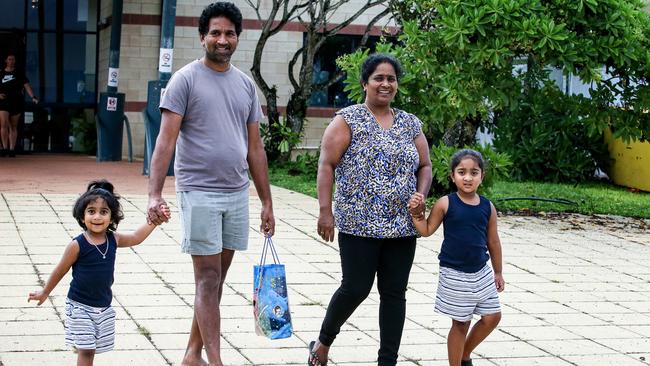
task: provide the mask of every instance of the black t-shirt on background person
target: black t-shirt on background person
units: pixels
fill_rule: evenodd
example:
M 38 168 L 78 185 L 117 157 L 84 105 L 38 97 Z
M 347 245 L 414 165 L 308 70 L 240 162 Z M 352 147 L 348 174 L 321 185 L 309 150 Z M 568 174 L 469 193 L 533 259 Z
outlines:
M 24 74 L 16 70 L 9 72 L 3 69 L 4 70 L 0 70 L 0 93 L 4 93 L 8 97 L 14 98 L 15 97 L 22 98 L 22 91 L 24 84 L 28 83 L 28 80 Z
M 12 112 L 12 114 L 21 113 L 23 109 L 24 101 L 22 91 L 25 84 L 29 82 L 26 76 L 22 73 L 16 70 L 10 72 L 3 69 L 0 72 L 0 93 L 5 95 L 5 99 L 0 99 L 0 110 L 6 110 Z

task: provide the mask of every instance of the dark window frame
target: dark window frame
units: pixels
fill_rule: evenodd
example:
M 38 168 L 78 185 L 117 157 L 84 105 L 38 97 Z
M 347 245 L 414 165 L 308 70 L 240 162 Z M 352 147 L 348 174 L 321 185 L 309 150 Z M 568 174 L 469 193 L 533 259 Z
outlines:
M 32 5 L 32 0 L 22 0 L 23 6 L 23 24 L 22 28 L 0 26 L 0 31 L 15 33 L 23 39 L 22 49 L 13 51 L 19 54 L 20 60 L 26 62 L 27 42 L 28 35 L 35 35 L 38 51 L 38 88 L 34 91 L 39 96 L 44 96 L 46 87 L 45 64 L 53 61 L 45 59 L 43 43 L 46 34 L 53 34 L 55 38 L 56 59 L 55 63 L 56 83 L 56 91 L 53 100 L 42 100 L 41 107 L 54 107 L 77 106 L 96 109 L 96 101 L 99 94 L 98 86 L 99 56 L 99 29 L 96 25 L 93 31 L 71 30 L 65 29 L 64 20 L 64 14 L 65 0 L 55 0 L 55 10 L 56 16 L 54 29 L 44 29 L 44 27 L 30 27 L 28 15 Z M 63 51 L 64 37 L 69 34 L 90 35 L 95 36 L 95 50 L 94 55 L 87 55 L 95 58 L 94 102 L 78 103 L 65 103 L 63 78 L 64 70 L 63 62 L 64 58 Z M 45 24 L 45 12 L 43 6 L 46 0 L 40 0 L 38 10 L 39 24 Z M 95 19 L 100 19 L 101 0 L 97 0 Z M 18 66 L 22 68 L 23 64 Z M 11 0 L 18 2 L 19 0 Z
M 317 64 L 321 65 L 319 70 L 314 69 L 314 73 L 328 72 L 328 80 L 341 70 L 336 64 L 336 58 L 342 55 L 353 53 L 359 46 L 363 37 L 362 35 L 338 34 L 329 38 L 316 54 L 314 58 L 314 68 Z M 309 107 L 340 108 L 345 107 L 355 103 L 349 99 L 348 93 L 344 91 L 344 78 L 326 88 L 314 91 L 309 101 Z M 376 44 L 381 41 L 381 36 L 369 36 L 364 48 L 369 48 L 372 54 L 374 52 Z M 314 75 L 313 81 L 315 85 L 323 81 L 320 76 Z M 303 45 L 306 41 L 306 32 L 303 35 Z M 337 46 L 344 42 L 343 49 Z M 327 98 L 324 104 L 322 98 Z
M 70 29 L 75 27 L 66 27 L 64 16 L 66 0 L 41 0 L 37 12 L 38 16 L 37 25 L 33 26 L 35 19 L 31 0 L 11 0 L 15 6 L 14 10 L 23 13 L 22 26 L 9 27 L 0 23 L 0 32 L 7 32 L 15 34 L 11 47 L 19 60 L 18 68 L 29 73 L 35 94 L 40 98 L 38 106 L 29 101 L 25 102 L 25 111 L 34 113 L 34 123 L 38 122 L 40 127 L 30 126 L 31 134 L 35 130 L 40 134 L 49 134 L 51 144 L 41 142 L 36 151 L 45 151 L 68 152 L 70 148 L 67 140 L 72 132 L 70 119 L 84 109 L 97 112 L 99 63 L 100 30 L 96 23 L 86 27 L 93 30 Z M 64 41 L 68 35 L 86 35 L 94 38 L 94 50 L 87 53 L 85 48 L 82 52 L 86 59 L 94 58 L 94 84 L 93 97 L 88 97 L 89 101 L 65 102 L 64 66 L 65 55 Z M 94 0 L 96 8 L 88 7 L 88 11 L 93 10 L 88 16 L 87 22 L 96 22 L 100 17 L 102 0 Z M 46 1 L 49 7 L 55 5 L 52 9 L 56 15 L 55 19 L 48 17 L 47 22 L 54 23 L 54 27 L 43 27 L 46 23 L 44 5 Z M 21 149 L 26 130 L 23 120 L 20 120 L 18 142 Z M 27 50 L 37 53 L 34 57 L 36 65 L 27 69 Z M 52 38 L 48 42 L 50 52 L 55 49 L 56 56 L 46 57 L 45 37 Z M 51 72 L 55 72 L 56 86 L 46 78 Z M 55 89 L 54 95 L 46 95 L 45 90 L 48 85 Z

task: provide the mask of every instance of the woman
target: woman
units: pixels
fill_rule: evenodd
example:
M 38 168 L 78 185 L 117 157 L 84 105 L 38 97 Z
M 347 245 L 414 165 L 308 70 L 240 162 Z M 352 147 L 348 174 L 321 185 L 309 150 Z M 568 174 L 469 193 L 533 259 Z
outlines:
M 379 319 L 380 333 L 380 348 L 378 354 L 378 365 L 396 365 L 405 316 L 405 294 L 415 251 L 416 233 L 407 207 L 410 194 L 416 191 L 426 195 L 430 187 L 432 175 L 427 141 L 422 132 L 421 121 L 413 115 L 390 106 L 396 94 L 401 70 L 399 62 L 392 56 L 384 54 L 373 54 L 364 61 L 361 71 L 361 81 L 365 94 L 365 103 L 341 109 L 326 129 L 322 141 L 317 183 L 320 212 L 317 229 L 320 236 L 327 241 L 333 241 L 335 222 L 339 232 L 338 238 L 342 270 L 342 283 L 332 297 L 322 324 L 318 340 L 310 343 L 309 365 L 326 365 L 329 349 L 343 324 L 369 293 L 376 274 L 380 299 Z M 335 171 L 336 179 L 335 209 L 332 213 L 332 195 Z
M 15 66 L 16 60 L 15 55 L 9 54 L 6 59 L 6 67 L 0 71 L 0 141 L 2 145 L 2 156 L 15 157 L 15 148 L 17 137 L 17 125 L 24 108 L 24 98 L 22 93 L 23 87 L 31 98 L 33 103 L 38 103 L 38 99 L 35 96 L 28 80 L 25 75 L 16 71 Z

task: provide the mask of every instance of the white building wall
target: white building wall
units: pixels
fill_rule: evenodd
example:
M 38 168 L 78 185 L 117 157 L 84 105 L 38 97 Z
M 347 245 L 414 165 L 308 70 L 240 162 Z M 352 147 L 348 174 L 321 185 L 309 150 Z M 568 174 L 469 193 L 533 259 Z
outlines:
M 158 78 L 158 63 L 160 40 L 160 26 L 145 24 L 126 24 L 123 18 L 120 55 L 120 74 L 118 91 L 126 94 L 127 107 L 127 116 L 131 125 L 134 155 L 141 158 L 144 154 L 144 124 L 142 112 L 128 109 L 143 104 L 147 98 L 147 82 Z M 303 33 L 296 31 L 282 31 L 269 39 L 262 57 L 262 74 L 268 85 L 276 85 L 278 90 L 278 106 L 285 106 L 292 90 L 288 76 L 288 64 L 294 53 L 303 45 Z M 174 32 L 173 72 L 190 62 L 203 56 L 198 33 L 198 18 L 203 8 L 211 2 L 203 0 L 177 0 L 176 17 L 197 18 L 194 26 L 176 26 Z M 250 76 L 254 52 L 261 30 L 243 28 L 237 51 L 233 54 L 232 63 Z M 107 86 L 110 37 L 110 26 L 99 32 L 98 87 L 100 92 L 104 92 Z M 162 9 L 162 0 L 123 0 L 123 14 L 130 15 L 160 16 Z M 318 147 L 322 133 L 330 118 L 309 118 L 305 127 L 303 145 L 310 148 Z M 350 0 L 330 21 L 338 24 L 354 13 L 364 4 L 366 0 Z M 258 21 L 257 15 L 245 0 L 235 0 L 234 3 L 241 9 L 244 20 L 251 21 Z M 382 9 L 378 7 L 369 11 L 352 24 L 364 26 Z M 112 0 L 106 0 L 102 2 L 100 20 L 107 20 L 112 14 Z M 270 0 L 262 0 L 261 16 L 267 16 L 270 4 Z M 126 156 L 128 146 L 125 132 L 123 151 Z M 385 21 L 377 24 L 378 26 L 395 25 Z M 259 92 L 261 103 L 266 104 L 264 96 Z

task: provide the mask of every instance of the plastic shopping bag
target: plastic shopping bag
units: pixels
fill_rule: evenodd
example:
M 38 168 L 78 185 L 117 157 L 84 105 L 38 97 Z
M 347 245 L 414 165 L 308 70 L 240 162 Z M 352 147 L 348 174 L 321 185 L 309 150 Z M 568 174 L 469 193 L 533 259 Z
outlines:
M 279 339 L 291 337 L 292 333 L 291 315 L 290 315 L 287 290 L 285 266 L 279 263 L 278 257 L 272 242 L 271 237 L 265 237 L 265 240 L 259 265 L 254 265 L 254 294 L 253 299 L 256 334 L 264 336 L 270 339 Z M 273 264 L 265 264 L 267 254 L 270 249 L 274 262 Z

